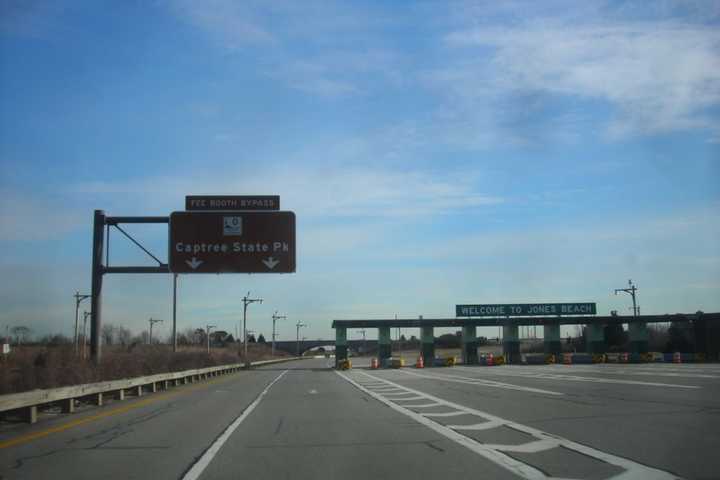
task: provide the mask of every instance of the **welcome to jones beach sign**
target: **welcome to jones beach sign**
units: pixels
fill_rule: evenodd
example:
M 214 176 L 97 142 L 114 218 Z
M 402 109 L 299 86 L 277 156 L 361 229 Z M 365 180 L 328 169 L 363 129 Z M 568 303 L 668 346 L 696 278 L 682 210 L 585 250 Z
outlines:
M 563 315 L 596 315 L 596 303 L 544 303 L 542 304 L 490 304 L 468 305 L 456 305 L 456 317 L 490 317 L 513 316 L 537 316 L 546 315 L 550 316 Z

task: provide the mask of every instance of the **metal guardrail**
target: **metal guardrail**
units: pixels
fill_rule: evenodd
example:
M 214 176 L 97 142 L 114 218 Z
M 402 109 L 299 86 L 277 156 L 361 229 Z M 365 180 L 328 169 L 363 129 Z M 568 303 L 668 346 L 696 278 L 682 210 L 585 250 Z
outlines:
M 131 378 L 47 389 L 40 389 L 0 396 L 0 413 L 9 411 L 20 410 L 23 420 L 31 424 L 37 422 L 38 407 L 43 405 L 59 403 L 63 413 L 73 413 L 76 399 L 85 398 L 99 406 L 103 404 L 104 394 L 114 394 L 116 399 L 123 400 L 127 391 L 131 392 L 136 396 L 141 396 L 146 392 L 156 392 L 160 389 L 168 390 L 168 388 L 238 371 L 245 367 L 242 363 L 232 364 Z M 280 359 L 252 362 L 250 366 L 257 366 L 294 360 L 299 358 L 292 357 Z

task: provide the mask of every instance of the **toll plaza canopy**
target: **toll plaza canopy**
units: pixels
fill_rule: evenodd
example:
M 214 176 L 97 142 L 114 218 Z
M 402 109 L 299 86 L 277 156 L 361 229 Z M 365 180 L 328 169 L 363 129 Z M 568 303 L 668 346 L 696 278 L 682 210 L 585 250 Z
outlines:
M 679 314 L 624 316 L 559 316 L 537 317 L 504 317 L 482 318 L 410 319 L 365 319 L 333 320 L 331 328 L 378 328 L 382 327 L 399 328 L 409 328 L 432 327 L 438 328 L 449 327 L 462 327 L 467 326 L 482 327 L 503 326 L 509 324 L 526 326 L 551 324 L 568 325 L 581 325 L 598 324 L 603 325 L 614 324 L 684 322 L 697 320 L 720 321 L 720 313 L 698 313 L 692 314 Z
M 699 312 L 692 314 L 641 315 L 637 316 L 598 316 L 594 315 L 474 318 L 408 319 L 371 319 L 333 320 L 332 325 L 336 334 L 336 363 L 348 356 L 347 328 L 378 328 L 378 356 L 381 360 L 391 358 L 392 353 L 391 328 L 420 328 L 421 354 L 426 364 L 434 360 L 434 328 L 460 327 L 462 336 L 461 360 L 466 364 L 477 363 L 478 340 L 476 333 L 476 327 L 502 327 L 503 356 L 511 363 L 516 363 L 520 357 L 520 343 L 519 326 L 543 326 L 544 353 L 558 356 L 562 351 L 560 325 L 585 325 L 586 351 L 592 354 L 602 354 L 606 352 L 605 326 L 628 323 L 629 349 L 631 353 L 643 354 L 648 352 L 649 340 L 648 323 L 684 323 L 691 327 L 696 351 L 705 353 L 711 359 L 720 359 L 720 313 L 708 313 Z

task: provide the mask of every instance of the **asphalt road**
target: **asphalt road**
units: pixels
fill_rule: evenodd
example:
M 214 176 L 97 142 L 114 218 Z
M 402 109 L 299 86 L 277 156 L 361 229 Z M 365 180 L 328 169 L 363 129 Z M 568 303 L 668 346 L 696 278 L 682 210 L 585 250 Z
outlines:
M 44 415 L 36 425 L 4 425 L 0 431 L 0 474 L 2 478 L 209 479 L 221 478 L 286 479 L 342 478 L 347 479 L 506 478 L 720 478 L 720 364 L 688 364 L 465 367 L 391 370 L 368 370 L 364 359 L 355 359 L 356 368 L 343 373 L 331 370 L 326 359 L 311 359 L 270 366 L 175 388 L 168 391 L 67 414 Z

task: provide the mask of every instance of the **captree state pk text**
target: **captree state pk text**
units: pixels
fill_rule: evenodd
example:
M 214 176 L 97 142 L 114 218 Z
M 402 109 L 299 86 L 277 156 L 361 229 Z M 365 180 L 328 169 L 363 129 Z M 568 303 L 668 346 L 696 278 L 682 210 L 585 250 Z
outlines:
M 275 253 L 284 252 L 289 252 L 289 244 L 285 242 L 274 242 L 270 243 L 260 242 L 249 243 L 245 242 L 219 243 L 192 243 L 176 242 L 174 248 L 177 253 L 190 253 L 195 255 L 201 253 L 266 253 L 271 252 Z

